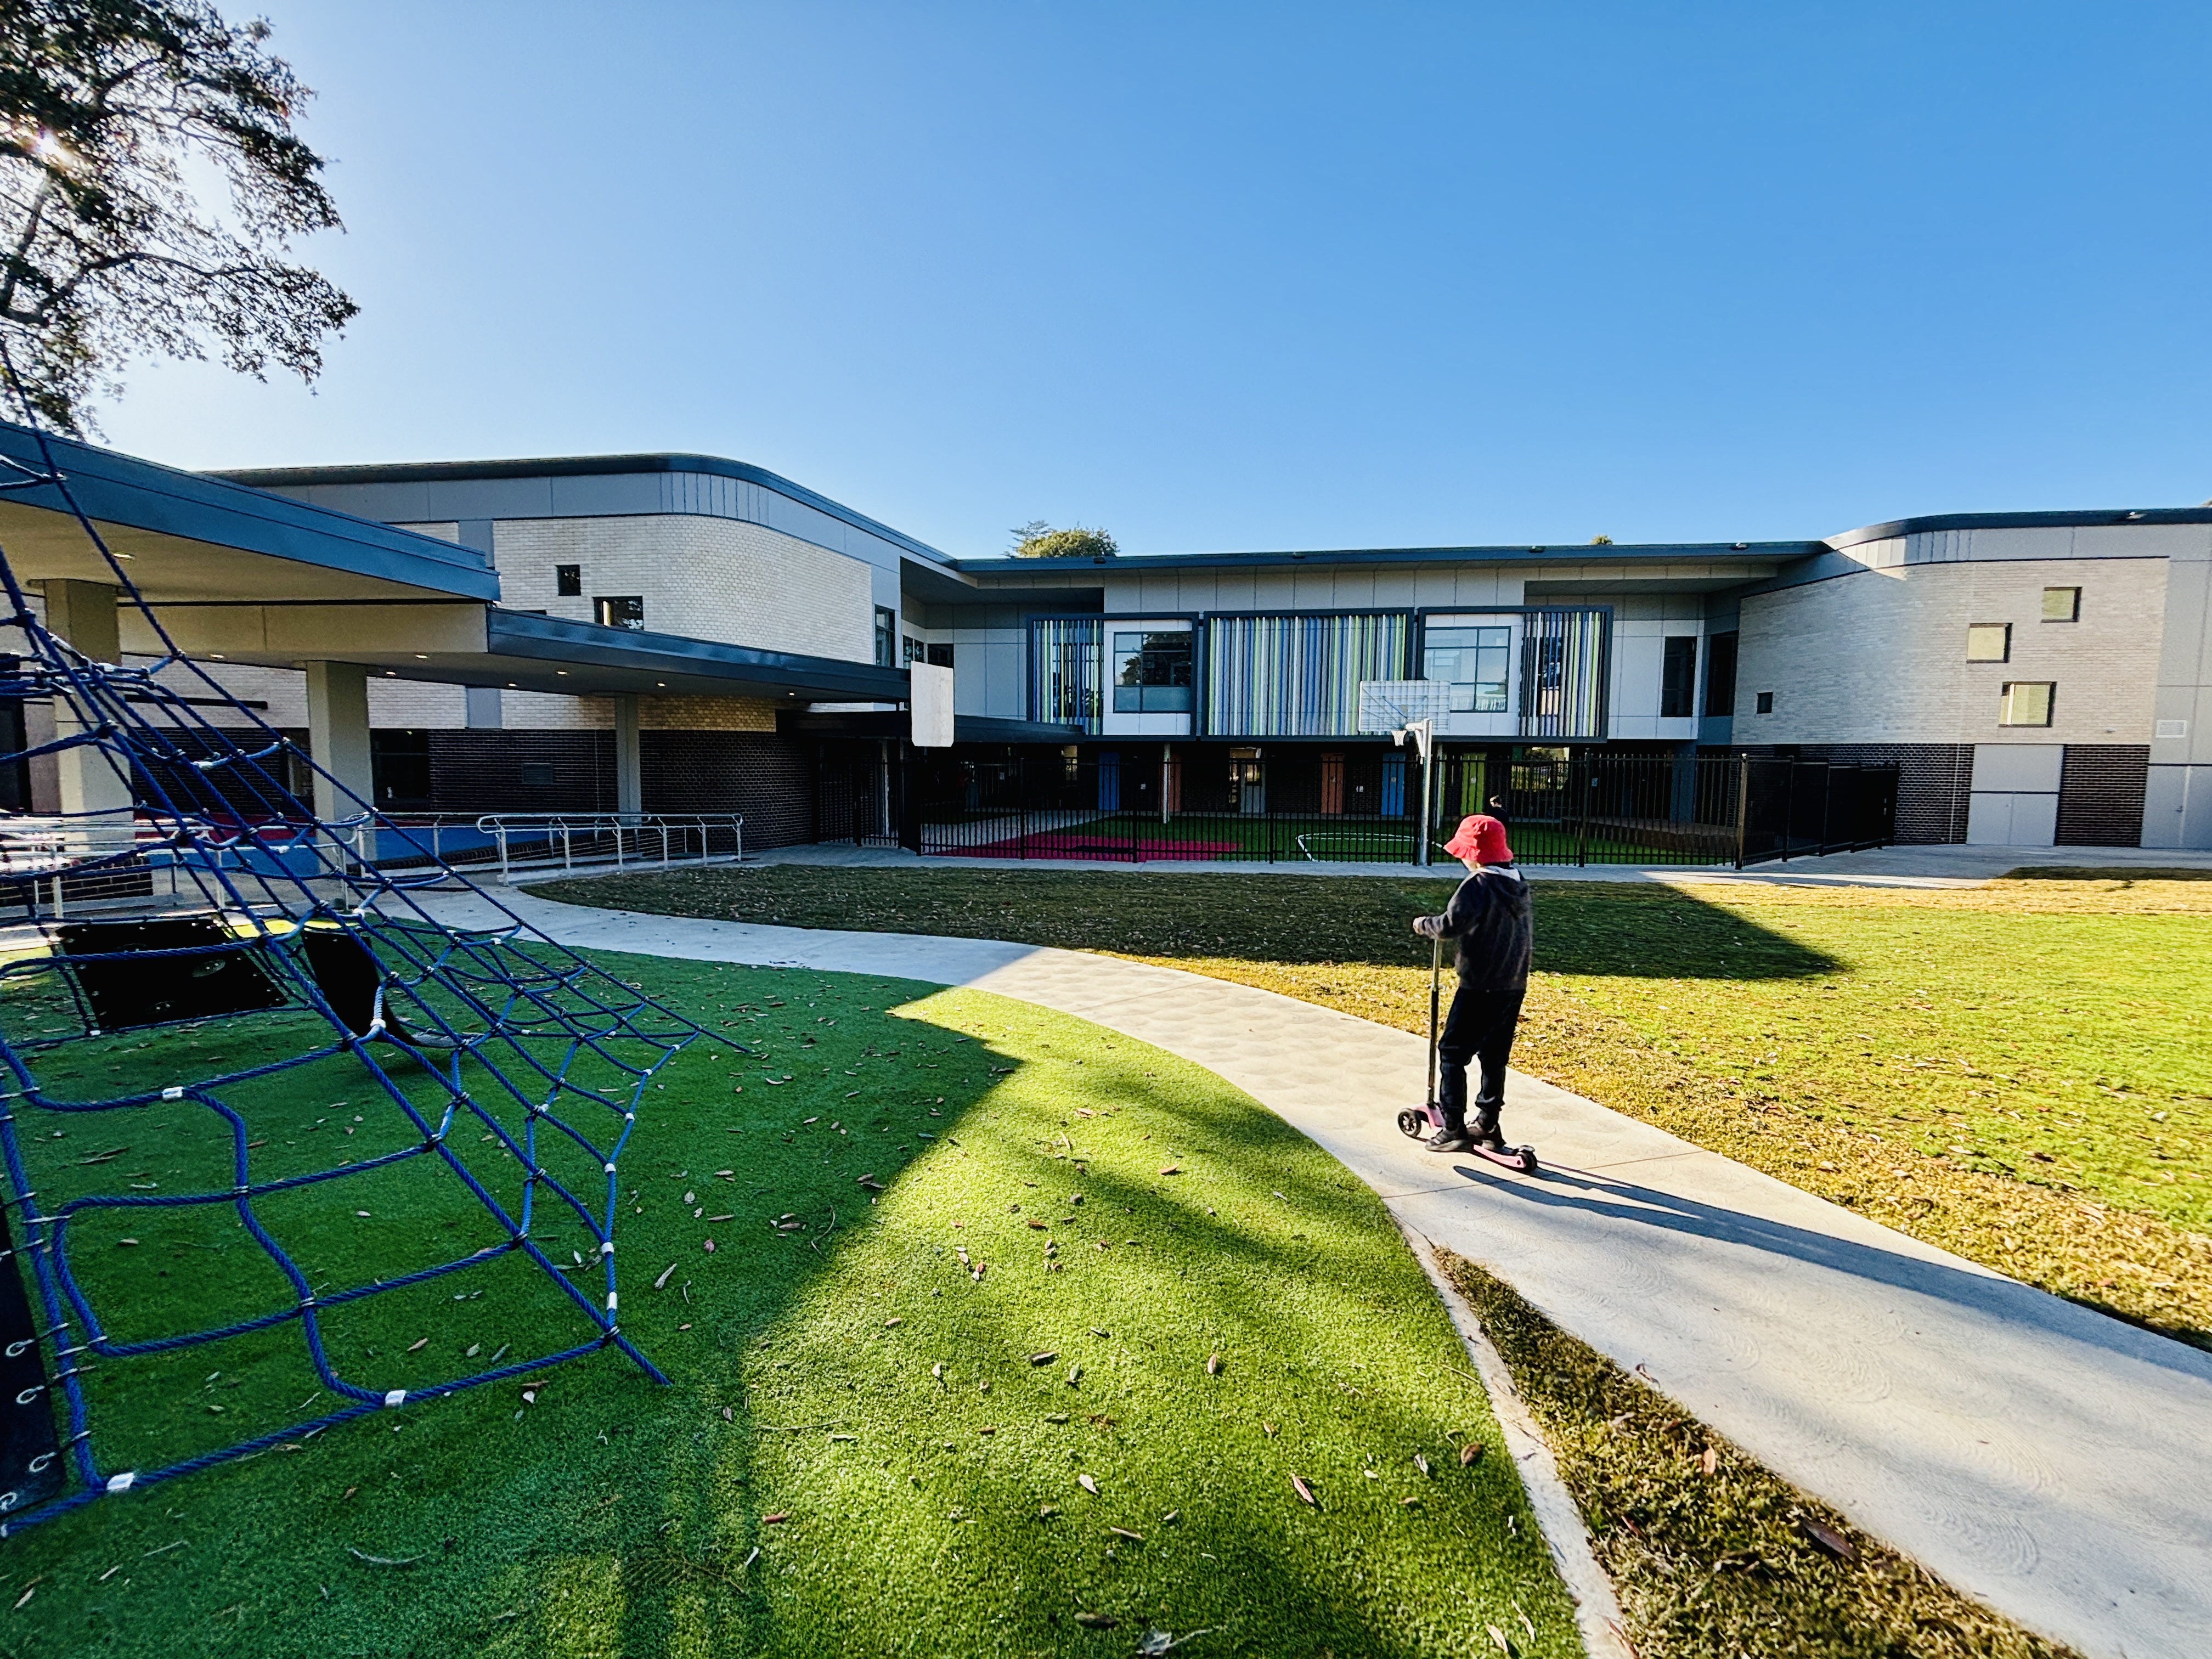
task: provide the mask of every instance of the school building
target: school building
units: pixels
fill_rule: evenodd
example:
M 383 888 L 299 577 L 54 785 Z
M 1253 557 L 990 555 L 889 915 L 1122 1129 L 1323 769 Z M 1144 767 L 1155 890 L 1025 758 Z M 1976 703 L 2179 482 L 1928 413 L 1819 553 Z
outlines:
M 1798 542 L 1246 551 L 1061 561 L 952 556 L 764 469 L 707 456 L 660 454 L 185 473 L 74 444 L 64 458 L 181 645 L 380 807 L 398 812 L 742 811 L 752 846 L 896 833 L 923 773 L 988 813 L 975 778 L 1019 763 L 1027 776 L 1078 778 L 1073 811 L 1142 800 L 1146 809 L 1269 812 L 1291 798 L 1322 816 L 1406 813 L 1407 787 L 1388 737 L 1359 729 L 1360 684 L 1418 678 L 1442 684 L 1439 750 L 1498 780 L 1573 757 L 1639 757 L 1656 768 L 1735 756 L 1896 768 L 1895 840 L 2212 848 L 2212 507 L 1936 515 Z M 53 506 L 32 493 L 0 499 L 0 538 L 20 571 L 64 607 L 98 610 L 98 571 L 61 554 Z M 906 710 L 913 662 L 951 671 L 951 746 L 916 753 Z M 0 453 L 21 453 L 28 434 L 6 428 Z

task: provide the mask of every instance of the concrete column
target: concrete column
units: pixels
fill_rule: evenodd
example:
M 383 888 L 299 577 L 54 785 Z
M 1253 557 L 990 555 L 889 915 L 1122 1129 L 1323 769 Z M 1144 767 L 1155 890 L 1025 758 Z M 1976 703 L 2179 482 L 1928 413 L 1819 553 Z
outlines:
M 621 695 L 615 696 L 617 811 L 623 815 L 641 813 L 641 751 L 638 696 Z
M 44 584 L 47 628 L 86 657 L 98 663 L 115 665 L 121 658 L 116 587 L 106 584 L 51 579 Z M 87 745 L 63 751 L 57 757 L 58 806 L 63 813 L 114 815 L 119 823 L 127 823 L 134 804 L 127 761 L 102 748 Z M 85 729 L 80 709 L 64 697 L 56 696 L 52 704 L 56 738 L 65 738 Z
M 319 818 L 339 821 L 356 816 L 374 799 L 365 666 L 331 661 L 304 662 L 311 755 L 319 770 L 315 777 L 313 807 Z M 339 785 L 358 799 L 349 799 L 335 786 Z

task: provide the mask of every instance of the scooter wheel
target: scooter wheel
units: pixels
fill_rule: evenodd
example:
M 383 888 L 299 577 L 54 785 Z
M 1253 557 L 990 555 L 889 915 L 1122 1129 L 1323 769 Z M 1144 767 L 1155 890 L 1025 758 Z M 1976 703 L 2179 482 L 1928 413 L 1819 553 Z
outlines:
M 1426 1120 L 1423 1114 L 1411 1109 L 1403 1109 L 1397 1114 L 1397 1124 L 1402 1133 L 1410 1138 L 1419 1138 L 1425 1126 Z
M 1521 1172 L 1532 1174 L 1539 1171 L 1540 1166 L 1534 1149 L 1529 1146 L 1523 1146 L 1518 1149 Z

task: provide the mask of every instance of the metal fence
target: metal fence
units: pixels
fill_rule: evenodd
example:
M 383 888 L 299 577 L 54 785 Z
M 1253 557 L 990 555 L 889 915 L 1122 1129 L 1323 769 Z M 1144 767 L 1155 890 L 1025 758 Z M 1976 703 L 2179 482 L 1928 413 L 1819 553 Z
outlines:
M 1420 839 L 1419 763 L 1400 752 L 1278 750 L 1146 757 L 1141 751 L 984 762 L 928 753 L 899 761 L 888 752 L 843 757 L 825 767 L 817 797 L 820 837 L 945 856 L 1051 860 L 1417 863 Z M 1885 844 L 1893 836 L 1897 769 L 1790 760 L 1597 754 L 1504 762 L 1478 754 L 1437 757 L 1429 839 L 1435 852 L 1464 813 L 1490 811 L 1507 820 L 1517 857 L 1530 864 L 1733 866 Z

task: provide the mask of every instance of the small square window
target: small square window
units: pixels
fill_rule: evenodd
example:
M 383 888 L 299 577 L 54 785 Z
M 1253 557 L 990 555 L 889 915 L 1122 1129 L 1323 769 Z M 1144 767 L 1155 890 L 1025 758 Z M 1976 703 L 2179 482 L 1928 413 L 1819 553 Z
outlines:
M 1983 623 L 1968 625 L 1966 657 L 1968 662 L 2006 662 L 2009 660 L 2010 623 Z
M 927 660 L 928 664 L 951 668 L 955 666 L 955 647 L 953 644 L 932 642 L 927 646 Z
M 594 599 L 595 619 L 599 625 L 641 632 L 645 627 L 644 602 L 641 596 L 602 596 Z
M 2051 725 L 2054 684 L 2045 682 L 2015 682 L 2004 684 L 2000 717 L 2000 726 L 2046 727 Z
M 2047 586 L 2043 589 L 2041 618 L 2045 622 L 2072 623 L 2079 619 L 2081 590 L 2080 586 Z
M 552 787 L 556 781 L 554 763 L 526 761 L 520 763 L 520 781 L 525 786 L 538 787 Z
M 1762 714 L 1769 714 L 1774 712 L 1775 693 L 1770 690 L 1756 693 L 1756 713 Z
M 582 593 L 580 564 L 559 564 L 555 567 L 557 595 L 562 597 L 580 597 Z

